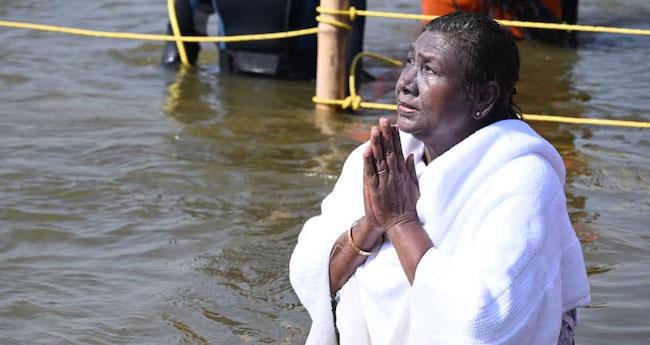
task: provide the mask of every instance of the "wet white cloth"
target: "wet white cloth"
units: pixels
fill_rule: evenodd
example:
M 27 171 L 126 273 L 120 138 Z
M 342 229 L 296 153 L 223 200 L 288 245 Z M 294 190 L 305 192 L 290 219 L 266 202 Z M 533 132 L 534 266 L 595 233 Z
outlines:
M 369 258 L 341 290 L 337 318 L 342 344 L 557 344 L 564 312 L 586 305 L 590 298 L 582 251 L 569 221 L 563 188 L 565 173 L 563 162 L 555 149 L 522 121 L 505 120 L 481 129 L 427 165 L 422 162 L 422 144 L 407 134 L 401 133 L 404 155 L 414 153 L 421 195 L 417 205 L 420 222 L 436 246 L 425 253 L 418 265 L 413 286 L 409 286 L 394 249 L 388 242 L 377 253 Z M 305 222 L 290 262 L 290 279 L 295 291 L 312 318 L 307 344 L 337 344 L 329 293 L 329 252 L 337 237 L 363 214 L 362 177 L 364 144 L 351 153 L 333 190 L 322 203 L 321 214 Z

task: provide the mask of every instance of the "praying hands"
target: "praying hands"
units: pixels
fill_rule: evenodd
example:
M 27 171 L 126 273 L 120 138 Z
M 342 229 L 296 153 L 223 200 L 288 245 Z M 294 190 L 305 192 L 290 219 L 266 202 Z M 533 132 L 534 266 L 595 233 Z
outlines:
M 363 155 L 364 163 L 364 199 L 366 216 L 367 220 L 388 231 L 399 224 L 418 220 L 416 205 L 419 195 L 418 183 L 412 153 L 405 161 L 402 151 L 399 132 L 396 126 L 391 126 L 389 120 L 382 118 L 379 122 L 379 128 L 373 126 L 370 137 L 370 142 Z

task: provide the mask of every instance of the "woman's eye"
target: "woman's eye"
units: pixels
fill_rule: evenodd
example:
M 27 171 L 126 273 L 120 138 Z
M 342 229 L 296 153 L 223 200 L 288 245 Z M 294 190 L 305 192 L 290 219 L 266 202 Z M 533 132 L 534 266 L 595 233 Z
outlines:
M 414 64 L 414 59 L 410 57 L 409 56 L 406 60 L 406 64 L 412 64 L 410 65 Z
M 436 72 L 431 66 L 425 65 L 423 68 L 424 71 L 428 73 L 436 74 Z

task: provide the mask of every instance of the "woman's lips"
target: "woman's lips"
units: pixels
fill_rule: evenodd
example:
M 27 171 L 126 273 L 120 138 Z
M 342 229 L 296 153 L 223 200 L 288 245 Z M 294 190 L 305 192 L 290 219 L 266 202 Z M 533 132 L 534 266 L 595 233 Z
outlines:
M 408 104 L 400 102 L 399 104 L 398 102 L 398 111 L 401 113 L 412 113 L 418 111 L 418 109 Z

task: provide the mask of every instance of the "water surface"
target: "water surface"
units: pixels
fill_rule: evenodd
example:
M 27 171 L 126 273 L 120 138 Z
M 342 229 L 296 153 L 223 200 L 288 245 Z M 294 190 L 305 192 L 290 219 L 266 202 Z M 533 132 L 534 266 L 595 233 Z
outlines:
M 303 344 L 310 322 L 288 282 L 288 260 L 302 223 L 318 212 L 319 203 L 335 183 L 342 161 L 370 126 L 382 112 L 332 116 L 316 113 L 310 101 L 315 86 L 310 82 L 293 82 L 218 75 L 214 47 L 206 46 L 202 67 L 183 73 L 165 71 L 158 66 L 161 44 L 76 37 L 0 28 L 0 278 L 0 344 L 231 344 L 248 343 Z M 567 189 L 572 220 L 583 243 L 593 295 L 592 305 L 583 311 L 578 337 L 579 344 L 647 344 L 650 332 L 650 280 L 646 277 L 650 259 L 650 135 L 642 130 L 537 123 L 533 125 L 560 150 L 569 171 Z M 577 50 L 520 43 L 523 67 L 517 102 L 525 112 L 650 121 L 647 93 L 650 88 L 650 41 L 647 37 L 582 34 Z M 159 1 L 46 1 L 0 2 L 0 18 L 114 31 L 162 33 L 166 21 L 165 5 Z M 650 29 L 650 4 L 644 0 L 581 0 L 581 23 Z M 368 19 L 365 48 L 399 58 L 418 31 L 417 22 Z M 367 69 L 381 79 L 363 86 L 364 98 L 382 102 L 393 102 L 392 90 L 397 72 L 370 61 Z M 419 2 L 374 0 L 369 8 L 417 13 Z

